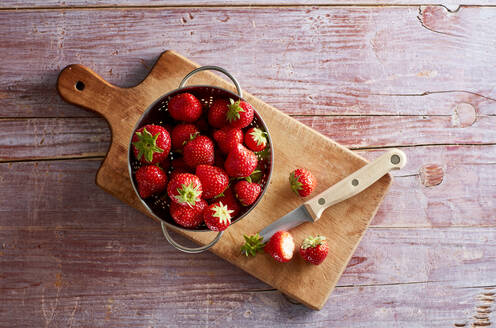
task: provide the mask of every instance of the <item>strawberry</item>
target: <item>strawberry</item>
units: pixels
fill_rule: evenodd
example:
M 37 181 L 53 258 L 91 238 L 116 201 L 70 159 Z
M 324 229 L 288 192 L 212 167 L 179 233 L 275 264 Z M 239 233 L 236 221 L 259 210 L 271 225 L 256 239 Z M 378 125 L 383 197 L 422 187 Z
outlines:
M 261 151 L 266 147 L 267 143 L 266 132 L 258 128 L 252 127 L 246 131 L 244 138 L 244 142 L 247 147 L 251 150 L 256 152 Z
M 321 264 L 324 261 L 328 254 L 329 248 L 325 237 L 321 236 L 315 236 L 317 237 L 308 236 L 303 242 L 300 248 L 300 254 L 304 260 L 312 264 L 317 265 Z
M 263 249 L 265 245 L 263 242 L 263 237 L 261 237 L 257 232 L 257 234 L 249 236 L 247 235 L 243 235 L 245 242 L 242 246 L 241 249 L 241 253 L 245 255 L 246 256 L 255 256 L 258 252 L 259 251 Z
M 298 196 L 305 197 L 311 194 L 315 188 L 317 184 L 317 180 L 315 178 L 309 170 L 303 168 L 299 168 L 290 173 L 289 180 L 292 189 Z
M 167 183 L 167 176 L 162 169 L 155 165 L 146 165 L 139 168 L 136 172 L 135 177 L 137 182 L 139 195 L 143 198 L 147 198 L 154 194 L 161 192 L 166 189 Z
M 202 198 L 207 199 L 213 198 L 218 195 L 222 193 L 228 186 L 229 182 L 229 178 L 223 169 L 214 166 L 201 164 L 196 167 L 196 176 L 200 179 L 202 186 L 203 191 Z
M 170 114 L 175 120 L 187 122 L 191 123 L 197 120 L 201 116 L 202 112 L 202 105 L 200 101 L 193 95 L 189 93 L 181 93 L 171 98 L 168 103 L 168 110 Z
M 246 177 L 250 176 L 257 166 L 258 162 L 256 155 L 251 151 L 246 148 L 242 145 L 238 144 L 228 155 L 226 160 L 224 164 L 225 169 L 227 173 L 230 177 Z
M 237 144 L 241 144 L 243 141 L 243 133 L 241 129 L 237 128 L 224 127 L 220 130 L 218 130 L 213 133 L 213 137 L 216 142 L 221 150 L 224 154 L 228 154 L 232 149 L 234 149 Z
M 229 108 L 228 107 L 229 103 L 226 100 L 222 99 L 218 99 L 213 102 L 213 103 L 210 107 L 210 108 L 208 112 L 208 123 L 212 126 L 216 128 L 221 128 L 225 126 L 227 122 L 226 119 L 226 114 Z
M 227 205 L 228 209 L 233 211 L 231 214 L 231 218 L 235 217 L 239 214 L 241 209 L 233 193 L 231 188 L 229 187 L 223 192 L 223 196 L 216 198 L 216 201 L 221 202 L 226 205 Z
M 190 141 L 184 146 L 183 153 L 183 157 L 186 164 L 192 168 L 195 168 L 197 165 L 204 164 L 212 165 L 214 162 L 214 145 L 212 141 L 208 137 L 204 136 L 198 136 Z
M 228 209 L 227 205 L 225 205 L 221 202 L 216 202 L 207 207 L 207 208 L 203 213 L 203 218 L 207 226 L 210 230 L 217 231 L 222 231 L 226 229 L 231 223 L 231 214 L 233 211 Z
M 196 136 L 199 132 L 196 126 L 192 124 L 177 124 L 173 129 L 171 134 L 172 144 L 172 149 L 177 151 L 181 151 L 186 143 L 187 142 Z
M 163 161 L 169 154 L 171 146 L 171 141 L 170 136 L 166 129 L 160 126 L 150 124 L 138 129 L 137 129 L 132 138 L 132 147 L 134 155 L 141 162 L 149 164 L 154 164 Z
M 199 225 L 203 222 L 203 213 L 206 207 L 207 207 L 207 203 L 203 200 L 198 200 L 194 206 L 182 205 L 172 202 L 170 205 L 170 214 L 174 221 L 178 224 L 184 227 L 191 228 L 197 227 Z
M 256 183 L 251 183 L 247 181 L 244 180 L 237 182 L 234 188 L 235 193 L 236 197 L 243 206 L 248 206 L 254 203 L 257 199 L 261 192 L 261 186 Z
M 226 114 L 226 118 L 230 127 L 235 128 L 243 128 L 247 126 L 252 122 L 254 115 L 254 111 L 251 105 L 246 102 L 241 100 L 237 100 L 236 102 L 232 99 L 230 99 L 230 103 L 228 106 L 228 110 Z
M 202 186 L 199 178 L 195 175 L 188 173 L 179 173 L 171 176 L 171 180 L 167 186 L 167 192 L 172 201 L 179 204 L 193 206 L 201 199 L 202 191 Z
M 283 262 L 288 262 L 292 259 L 295 247 L 292 235 L 288 232 L 283 230 L 275 233 L 270 239 L 268 243 L 264 246 L 264 251 L 273 257 L 276 261 Z

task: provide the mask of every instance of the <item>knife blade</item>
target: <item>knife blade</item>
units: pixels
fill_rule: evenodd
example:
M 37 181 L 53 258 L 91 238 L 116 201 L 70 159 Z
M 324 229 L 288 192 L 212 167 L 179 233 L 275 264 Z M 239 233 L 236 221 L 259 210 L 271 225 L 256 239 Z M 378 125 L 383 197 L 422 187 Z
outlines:
M 264 242 L 268 241 L 273 234 L 281 230 L 289 230 L 296 227 L 305 222 L 315 222 L 320 218 L 324 210 L 333 205 L 354 196 L 367 188 L 391 170 L 403 168 L 406 163 L 407 159 L 405 154 L 401 150 L 393 148 L 379 157 L 343 179 L 297 208 L 277 220 L 259 232 Z

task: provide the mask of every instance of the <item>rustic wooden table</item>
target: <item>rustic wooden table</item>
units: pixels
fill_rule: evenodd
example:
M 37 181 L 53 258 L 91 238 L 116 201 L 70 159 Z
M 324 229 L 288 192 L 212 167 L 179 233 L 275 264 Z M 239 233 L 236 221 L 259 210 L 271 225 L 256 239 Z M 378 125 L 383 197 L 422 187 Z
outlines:
M 414 0 L 324 0 L 317 6 L 305 1 L 238 0 L 231 4 L 225 1 L 61 0 L 34 1 L 3 0 L 0 9 L 0 327 L 294 327 L 459 327 L 488 326 L 492 323 L 496 288 L 496 184 L 493 180 L 496 161 L 496 9 L 490 0 L 468 0 L 459 5 L 416 5 Z M 93 181 L 111 137 L 106 122 L 93 114 L 62 102 L 55 89 L 57 75 L 66 64 L 83 63 L 114 84 L 131 87 L 145 77 L 159 53 L 171 48 L 201 64 L 221 65 L 229 69 L 242 83 L 244 89 L 369 159 L 389 147 L 401 147 L 409 157 L 409 165 L 396 175 L 392 187 L 326 306 L 320 311 L 309 310 L 210 253 L 195 255 L 181 254 L 165 242 L 158 224 L 100 190 Z

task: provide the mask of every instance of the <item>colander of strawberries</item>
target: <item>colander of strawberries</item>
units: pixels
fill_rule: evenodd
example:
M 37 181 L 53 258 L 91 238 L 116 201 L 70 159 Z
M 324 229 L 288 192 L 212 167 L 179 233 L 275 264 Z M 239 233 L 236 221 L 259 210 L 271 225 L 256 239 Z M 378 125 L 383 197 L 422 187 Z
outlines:
M 203 66 L 192 71 L 183 79 L 178 88 L 164 95 L 153 103 L 143 114 L 136 125 L 129 146 L 129 171 L 133 187 L 143 204 L 153 216 L 160 220 L 165 238 L 177 249 L 189 253 L 198 253 L 206 250 L 219 241 L 224 231 L 247 215 L 261 200 L 268 186 L 271 175 L 273 159 L 270 135 L 266 125 L 260 115 L 242 96 L 242 91 L 236 79 L 224 69 L 216 66 Z M 191 231 L 218 231 L 216 238 L 203 247 L 191 248 L 177 243 L 168 232 L 168 226 Z M 195 74 L 205 70 L 216 70 L 228 76 L 236 87 L 237 94 L 222 88 L 207 85 L 185 86 L 187 81 Z

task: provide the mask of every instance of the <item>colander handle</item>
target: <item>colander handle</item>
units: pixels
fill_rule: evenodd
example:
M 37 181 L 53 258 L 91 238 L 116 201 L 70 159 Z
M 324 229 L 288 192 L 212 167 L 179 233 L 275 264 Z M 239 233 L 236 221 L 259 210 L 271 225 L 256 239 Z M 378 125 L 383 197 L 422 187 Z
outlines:
M 240 86 L 238 82 L 229 72 L 222 68 L 217 66 L 202 66 L 192 71 L 184 77 L 184 78 L 179 85 L 179 88 L 183 88 L 187 81 L 195 74 L 202 71 L 207 70 L 213 70 L 218 71 L 224 74 L 231 79 L 236 88 L 238 94 L 242 99 L 242 91 Z
M 162 230 L 164 235 L 166 239 L 172 246 L 181 251 L 187 253 L 195 254 L 196 253 L 200 253 L 207 250 L 216 244 L 220 239 L 224 231 L 219 232 L 213 241 L 201 247 L 196 248 L 192 248 L 181 245 L 172 239 L 172 237 L 170 236 L 166 227 L 166 225 L 162 220 L 161 224 Z

